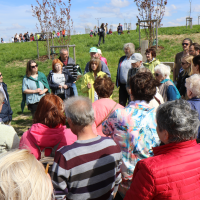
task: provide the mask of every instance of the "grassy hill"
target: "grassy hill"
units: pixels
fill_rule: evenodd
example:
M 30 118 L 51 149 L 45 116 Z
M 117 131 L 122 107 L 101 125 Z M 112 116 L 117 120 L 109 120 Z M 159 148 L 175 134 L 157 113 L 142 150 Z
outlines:
M 10 97 L 11 106 L 13 111 L 13 119 L 12 124 L 20 135 L 23 131 L 30 127 L 32 122 L 30 112 L 26 109 L 22 115 L 20 106 L 22 97 L 21 89 L 22 81 L 25 72 L 26 64 L 28 60 L 32 59 L 36 60 L 39 65 L 39 71 L 40 71 L 47 75 L 51 69 L 52 60 L 43 59 L 37 60 L 37 49 L 36 42 L 30 42 L 26 43 L 20 43 L 0 44 L 0 71 L 3 73 L 4 81 L 7 84 Z M 164 48 L 157 50 L 157 58 L 161 61 L 166 61 L 173 62 L 176 53 L 182 51 L 181 43 L 183 39 L 189 37 L 195 42 L 200 43 L 200 26 L 196 25 L 191 29 L 183 27 L 177 27 L 159 28 L 158 32 L 159 36 L 159 45 Z M 139 47 L 138 32 L 132 30 L 130 34 L 124 34 L 119 36 L 115 33 L 112 35 L 108 35 L 105 39 L 105 44 L 101 44 L 100 49 L 102 50 L 103 56 L 107 58 L 109 68 L 112 76 L 112 80 L 115 82 L 118 63 L 119 58 L 124 55 L 123 46 L 126 43 L 131 42 L 135 44 L 137 50 Z M 98 37 L 89 38 L 89 35 L 76 35 L 71 37 L 71 41 L 70 44 L 76 44 L 76 60 L 83 72 L 86 64 L 90 60 L 89 51 L 90 47 L 97 46 L 98 41 Z M 39 42 L 39 48 L 40 56 L 44 56 L 46 53 L 44 46 L 45 42 Z M 114 96 L 114 100 L 118 101 L 118 89 L 115 87 Z M 78 94 L 81 95 L 80 86 L 81 79 L 77 81 Z M 73 49 L 70 49 L 70 56 L 73 56 Z M 144 31 L 142 32 L 142 37 L 145 38 Z

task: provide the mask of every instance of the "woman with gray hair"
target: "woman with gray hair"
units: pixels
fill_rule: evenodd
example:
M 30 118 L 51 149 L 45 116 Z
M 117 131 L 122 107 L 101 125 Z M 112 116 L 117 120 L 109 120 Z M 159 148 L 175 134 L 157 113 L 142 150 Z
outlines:
M 164 102 L 168 101 L 177 100 L 175 99 L 180 99 L 180 94 L 178 90 L 174 84 L 171 80 L 170 78 L 170 74 L 171 70 L 169 66 L 162 64 L 158 64 L 154 69 L 154 73 L 156 80 L 157 80 L 162 84 L 159 87 L 159 93 L 162 95 Z
M 9 151 L 10 149 L 14 149 L 19 147 L 19 144 L 20 140 L 16 132 L 13 127 L 5 124 L 1 121 L 1 117 L 0 120 L 0 154 Z M 2 91 L 0 91 L 0 112 L 1 112 L 4 102 L 4 95 Z
M 129 95 L 126 89 L 127 78 L 128 72 L 131 67 L 131 63 L 130 60 L 131 56 L 135 53 L 135 45 L 132 43 L 126 43 L 123 48 L 125 55 L 126 56 L 122 56 L 119 60 L 118 69 L 117 68 L 116 86 L 121 88 L 119 88 L 119 104 L 123 105 L 121 106 L 126 106 L 127 100 L 129 100 Z
M 200 153 L 200 147 L 197 143 L 196 140 L 199 124 L 198 114 L 196 110 L 191 109 L 190 104 L 184 100 L 177 100 L 175 101 L 167 102 L 159 106 L 156 114 L 157 124 L 157 133 L 163 145 L 153 148 L 154 157 L 144 159 L 138 162 L 135 168 L 131 186 L 127 192 L 124 200 L 128 200 L 133 198 L 136 200 L 143 199 L 147 200 L 154 199 L 195 199 L 200 196 L 200 175 L 199 171 L 200 167 L 200 161 L 199 157 Z
M 200 76 L 199 74 L 195 74 L 190 77 L 186 79 L 185 88 L 186 86 L 187 91 L 187 95 L 189 99 L 188 101 L 190 104 L 192 109 L 196 110 L 199 114 L 199 121 L 200 119 Z M 198 130 L 198 134 L 197 138 L 200 139 L 200 126 Z

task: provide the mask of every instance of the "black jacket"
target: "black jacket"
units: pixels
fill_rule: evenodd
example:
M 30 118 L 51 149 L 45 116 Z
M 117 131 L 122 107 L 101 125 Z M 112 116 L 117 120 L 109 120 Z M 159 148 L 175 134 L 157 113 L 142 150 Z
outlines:
M 7 99 L 8 100 L 4 99 L 4 103 L 2 107 L 2 111 L 0 113 L 0 119 L 1 117 L 3 122 L 7 122 L 12 120 L 12 116 L 13 112 L 11 109 L 10 105 L 9 96 L 7 90 L 7 85 L 3 82 L 2 81 L 2 86 L 5 92 Z
M 183 71 L 179 73 L 179 76 L 177 82 L 177 89 L 179 90 L 180 94 L 180 95 L 185 97 L 186 93 L 185 81 L 187 77 L 188 79 L 189 75 L 187 73 L 184 75 L 183 76 L 184 72 L 184 69 Z
M 65 78 L 65 85 L 69 86 L 68 87 L 67 89 L 64 89 L 65 99 L 69 98 L 69 97 L 74 95 L 73 91 L 72 84 L 75 80 L 68 70 L 67 69 L 63 69 L 62 72 L 64 74 Z M 57 94 L 56 90 L 59 89 L 59 85 L 54 83 L 53 83 L 52 79 L 53 73 L 53 71 L 51 70 L 47 78 L 50 88 L 55 95 L 57 95 Z

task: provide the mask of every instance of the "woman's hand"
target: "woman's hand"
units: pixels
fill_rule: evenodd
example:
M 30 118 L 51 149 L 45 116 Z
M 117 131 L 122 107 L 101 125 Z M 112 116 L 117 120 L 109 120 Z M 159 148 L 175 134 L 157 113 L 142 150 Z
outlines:
M 87 86 L 89 90 L 91 87 L 91 83 L 88 83 Z
M 66 89 L 69 87 L 66 85 L 64 85 L 63 88 Z
M 39 88 L 38 87 L 35 91 L 34 89 L 35 93 L 40 93 L 42 90 Z
M 43 90 L 39 89 L 41 90 L 39 93 L 39 95 L 41 95 L 47 92 L 49 90 L 46 88 Z

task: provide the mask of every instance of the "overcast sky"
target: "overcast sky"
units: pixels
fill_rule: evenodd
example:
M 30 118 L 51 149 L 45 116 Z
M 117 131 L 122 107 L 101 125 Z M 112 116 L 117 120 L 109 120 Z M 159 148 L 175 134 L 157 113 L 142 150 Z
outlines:
M 136 5 L 133 0 L 93 0 L 95 1 L 87 0 L 71 0 L 71 16 L 74 22 L 74 30 L 76 30 L 76 33 L 85 33 L 85 27 L 89 27 L 91 30 L 97 24 L 97 20 L 94 18 L 101 18 L 99 22 L 100 23 L 104 22 L 109 24 L 109 26 L 112 24 L 115 30 L 118 24 L 131 23 L 132 25 L 132 29 L 135 29 L 135 24 L 137 20 L 138 11 Z M 37 32 L 36 25 L 37 19 L 32 16 L 31 4 L 37 5 L 35 0 L 6 0 L 0 0 L 0 37 L 8 42 L 13 37 L 15 33 Z M 189 0 L 168 0 L 164 17 L 162 23 L 164 27 L 171 26 L 176 26 L 185 25 L 186 21 L 186 16 L 189 16 L 190 8 L 190 4 Z M 193 24 L 198 24 L 198 16 L 200 16 L 200 0 L 192 0 L 191 17 L 193 17 Z M 39 0 L 41 2 L 43 1 Z

